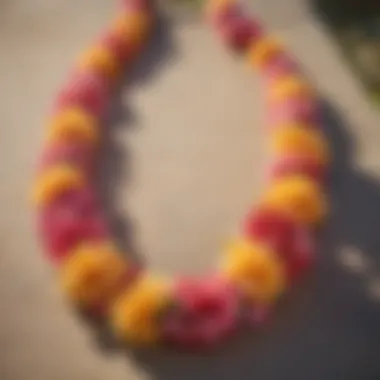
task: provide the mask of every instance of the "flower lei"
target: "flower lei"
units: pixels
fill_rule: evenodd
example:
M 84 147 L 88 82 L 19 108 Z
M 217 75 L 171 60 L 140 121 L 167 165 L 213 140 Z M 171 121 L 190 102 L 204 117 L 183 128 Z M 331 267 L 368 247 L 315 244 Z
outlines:
M 288 55 L 279 41 L 267 36 L 257 22 L 248 17 L 235 0 L 212 0 L 207 7 L 207 19 L 227 45 L 247 57 L 249 65 L 254 66 L 263 74 L 268 85 L 267 99 L 270 107 L 268 123 L 274 159 L 270 166 L 268 185 L 256 208 L 249 213 L 244 221 L 241 234 L 227 248 L 216 274 L 206 278 L 187 278 L 165 279 L 142 270 L 132 262 L 121 257 L 118 247 L 113 243 L 101 208 L 97 200 L 91 179 L 96 151 L 101 135 L 102 120 L 111 92 L 125 65 L 130 63 L 139 53 L 153 28 L 154 14 L 147 0 L 122 0 L 119 14 L 106 33 L 88 50 L 81 56 L 66 84 L 59 93 L 52 113 L 48 120 L 47 135 L 39 165 L 33 195 L 38 213 L 38 225 L 47 256 L 56 266 L 63 291 L 67 298 L 80 308 L 106 318 L 116 335 L 122 339 L 140 344 L 165 343 L 188 348 L 212 347 L 243 325 L 257 327 L 266 320 L 274 304 L 284 293 L 314 263 L 315 229 L 325 216 L 327 207 L 322 187 L 329 154 L 325 138 L 321 131 L 315 92 L 303 77 L 293 59 Z

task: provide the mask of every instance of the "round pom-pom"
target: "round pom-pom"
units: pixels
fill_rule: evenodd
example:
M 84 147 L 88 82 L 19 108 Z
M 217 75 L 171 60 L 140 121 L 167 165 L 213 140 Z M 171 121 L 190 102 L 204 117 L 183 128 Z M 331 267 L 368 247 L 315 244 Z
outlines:
M 166 281 L 159 279 L 143 276 L 138 279 L 124 292 L 116 300 L 111 312 L 111 323 L 116 333 L 126 340 L 139 344 L 151 344 L 155 343 L 161 338 L 162 334 L 160 327 L 160 318 L 165 309 L 169 306 L 171 301 L 170 286 Z
M 273 182 L 263 197 L 264 206 L 269 207 L 290 216 L 302 224 L 318 224 L 326 216 L 327 210 L 327 203 L 319 185 L 314 181 L 306 177 L 296 175 L 283 178 Z
M 235 329 L 239 312 L 239 304 L 238 293 L 232 285 L 225 280 L 219 278 L 215 278 L 210 280 L 180 279 L 175 285 L 174 290 L 174 302 L 173 306 L 163 318 L 163 328 L 165 341 L 187 349 L 199 349 L 216 345 L 218 343 Z
M 105 240 L 109 236 L 104 219 L 97 202 L 92 192 L 88 189 L 83 189 L 79 191 L 73 191 L 62 196 L 53 203 L 40 210 L 38 221 L 42 241 L 46 249 L 46 253 L 52 262 L 58 264 L 69 254 L 69 251 L 79 244 L 86 242 L 96 242 Z
M 69 256 L 62 263 L 60 270 L 60 281 L 64 292 L 68 298 L 79 306 L 86 308 L 93 309 L 97 311 L 101 308 L 106 310 L 109 304 L 121 290 L 124 285 L 129 282 L 129 265 L 121 257 L 115 248 L 110 244 L 103 243 L 99 244 L 92 243 L 79 246 L 71 251 Z
M 326 166 L 317 160 L 312 157 L 308 155 L 299 155 L 295 154 L 291 155 L 281 156 L 273 160 L 273 163 L 269 167 L 269 180 L 273 180 L 275 181 L 281 179 L 285 177 L 297 175 L 307 177 L 321 184 L 325 178 L 326 172 Z
M 63 164 L 67 164 L 77 168 L 88 174 L 91 172 L 93 159 L 93 149 L 90 145 L 81 143 L 76 143 L 59 142 L 52 144 L 48 144 L 43 150 L 38 169 L 41 172 L 52 166 Z
M 239 287 L 249 299 L 256 303 L 267 303 L 274 300 L 283 293 L 285 285 L 285 269 L 282 262 L 268 246 L 258 244 L 245 238 L 236 241 L 227 251 L 227 254 L 222 264 L 221 270 L 223 275 Z
M 82 71 L 74 73 L 74 74 L 59 94 L 53 112 L 59 112 L 65 108 L 76 106 L 80 107 L 97 117 L 102 117 L 106 111 L 109 89 L 105 81 L 101 76 L 91 73 Z
M 245 221 L 244 226 L 244 233 L 248 238 L 270 246 L 283 261 L 285 265 L 289 282 L 292 282 L 309 269 L 314 259 L 314 251 L 315 247 L 311 232 L 304 227 L 287 216 L 269 208 L 261 208 L 248 216 Z

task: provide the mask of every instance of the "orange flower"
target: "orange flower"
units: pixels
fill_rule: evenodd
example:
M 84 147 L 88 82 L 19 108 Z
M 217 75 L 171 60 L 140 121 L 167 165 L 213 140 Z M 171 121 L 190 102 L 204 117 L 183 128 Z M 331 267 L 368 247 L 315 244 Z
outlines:
M 260 68 L 264 67 L 275 57 L 280 53 L 283 52 L 283 46 L 276 40 L 271 37 L 265 36 L 259 40 L 254 42 L 248 50 L 248 59 L 251 64 Z
M 273 133 L 273 147 L 274 153 L 281 156 L 292 155 L 299 155 L 311 158 L 317 162 L 325 165 L 329 160 L 329 153 L 328 144 L 323 134 L 319 130 L 311 128 L 310 126 L 299 124 L 291 124 L 277 128 Z
M 111 26 L 111 31 L 116 33 L 122 39 L 133 47 L 136 48 L 140 47 L 146 40 L 150 31 L 152 22 L 151 16 L 145 12 L 131 12 L 129 13 L 123 14 L 118 17 Z
M 319 185 L 310 178 L 294 175 L 293 176 L 285 177 L 274 182 L 267 191 L 263 198 L 264 205 L 283 212 L 293 217 L 300 223 L 317 224 L 324 218 L 327 212 L 327 203 Z
M 142 344 L 146 344 L 155 343 L 160 337 L 161 333 L 160 331 L 159 318 L 162 312 L 170 304 L 170 285 L 165 281 L 160 279 L 149 277 L 141 277 L 132 287 L 124 292 L 115 303 L 112 312 L 112 324 L 116 332 L 126 339 Z
M 102 243 L 93 243 L 77 247 L 68 257 L 63 263 L 60 273 L 60 279 L 61 285 L 65 293 L 72 301 L 85 307 L 95 306 L 111 300 L 119 291 L 129 267 L 128 263 L 125 262 L 113 246 Z
M 249 298 L 260 303 L 267 303 L 278 297 L 285 290 L 285 270 L 283 265 L 279 258 L 269 248 L 252 242 L 245 239 L 238 239 L 229 248 L 221 268 L 222 273 L 231 281 L 241 288 Z
M 272 85 L 269 90 L 269 102 L 276 102 L 285 100 L 290 97 L 306 97 L 315 96 L 314 90 L 311 87 L 302 77 L 295 75 L 286 75 L 276 80 Z
M 52 118 L 49 125 L 48 136 L 48 141 L 56 142 L 59 141 L 72 141 L 96 142 L 99 137 L 96 120 L 93 116 L 84 110 L 78 107 L 71 107 L 60 112 Z
M 95 46 L 86 51 L 79 61 L 79 68 L 83 70 L 88 70 L 95 73 L 103 76 L 108 79 L 113 80 L 117 78 L 122 72 L 123 67 L 115 55 L 109 50 L 104 46 Z
M 49 203 L 67 191 L 73 189 L 77 189 L 83 187 L 85 183 L 85 179 L 83 174 L 80 170 L 65 164 L 59 164 L 48 169 L 40 175 L 38 177 L 33 190 L 33 200 L 35 204 L 40 205 Z

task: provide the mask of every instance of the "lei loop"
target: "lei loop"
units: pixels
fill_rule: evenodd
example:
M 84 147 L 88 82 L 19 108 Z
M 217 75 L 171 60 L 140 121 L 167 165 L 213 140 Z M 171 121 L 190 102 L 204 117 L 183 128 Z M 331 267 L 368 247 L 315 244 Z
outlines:
M 57 97 L 47 123 L 45 141 L 33 189 L 33 196 L 38 216 L 38 226 L 47 257 L 57 268 L 63 293 L 73 303 L 108 320 L 111 327 L 120 338 L 140 344 L 155 344 L 160 342 L 181 347 L 195 349 L 211 347 L 230 336 L 241 324 L 257 328 L 266 320 L 277 301 L 314 263 L 315 232 L 327 213 L 327 202 L 322 188 L 329 159 L 329 151 L 326 139 L 321 130 L 316 94 L 280 41 L 266 34 L 258 21 L 251 17 L 235 0 L 210 0 L 206 8 L 206 19 L 226 45 L 243 56 L 249 65 L 256 68 L 267 84 L 266 98 L 269 106 L 267 122 L 273 156 L 268 172 L 267 188 L 255 207 L 247 213 L 239 236 L 228 246 L 215 275 L 204 278 L 160 278 L 138 267 L 132 261 L 122 259 L 119 248 L 113 243 L 103 211 L 98 201 L 92 183 L 92 175 L 103 122 L 111 93 L 125 66 L 129 66 L 144 46 L 154 26 L 154 12 L 148 0 L 122 0 L 120 4 L 120 11 L 108 30 L 79 59 Z

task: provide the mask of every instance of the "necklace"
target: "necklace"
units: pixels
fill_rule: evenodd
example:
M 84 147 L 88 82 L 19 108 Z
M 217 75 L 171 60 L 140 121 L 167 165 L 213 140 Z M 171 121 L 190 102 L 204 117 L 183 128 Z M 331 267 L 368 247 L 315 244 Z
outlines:
M 188 348 L 213 347 L 242 326 L 257 328 L 266 321 L 276 302 L 313 265 L 315 230 L 325 216 L 327 209 L 323 188 L 324 175 L 329 159 L 328 147 L 320 127 L 316 94 L 302 75 L 297 65 L 279 41 L 265 34 L 259 23 L 248 16 L 235 0 L 211 0 L 206 11 L 207 20 L 227 46 L 245 56 L 250 66 L 257 68 L 266 81 L 269 110 L 268 122 L 273 160 L 270 166 L 267 189 L 243 221 L 241 234 L 227 248 L 215 274 L 204 278 L 162 278 L 140 268 L 130 260 L 123 260 L 119 248 L 113 242 L 91 181 L 94 160 L 101 135 L 102 119 L 111 93 L 124 69 L 140 52 L 153 28 L 154 12 L 147 0 L 122 0 L 119 13 L 107 32 L 88 50 L 80 57 L 66 84 L 58 94 L 53 111 L 48 120 L 47 133 L 39 163 L 33 194 L 38 216 L 38 224 L 46 254 L 57 268 L 59 282 L 66 297 L 78 307 L 105 319 L 120 339 L 141 344 L 163 343 Z

